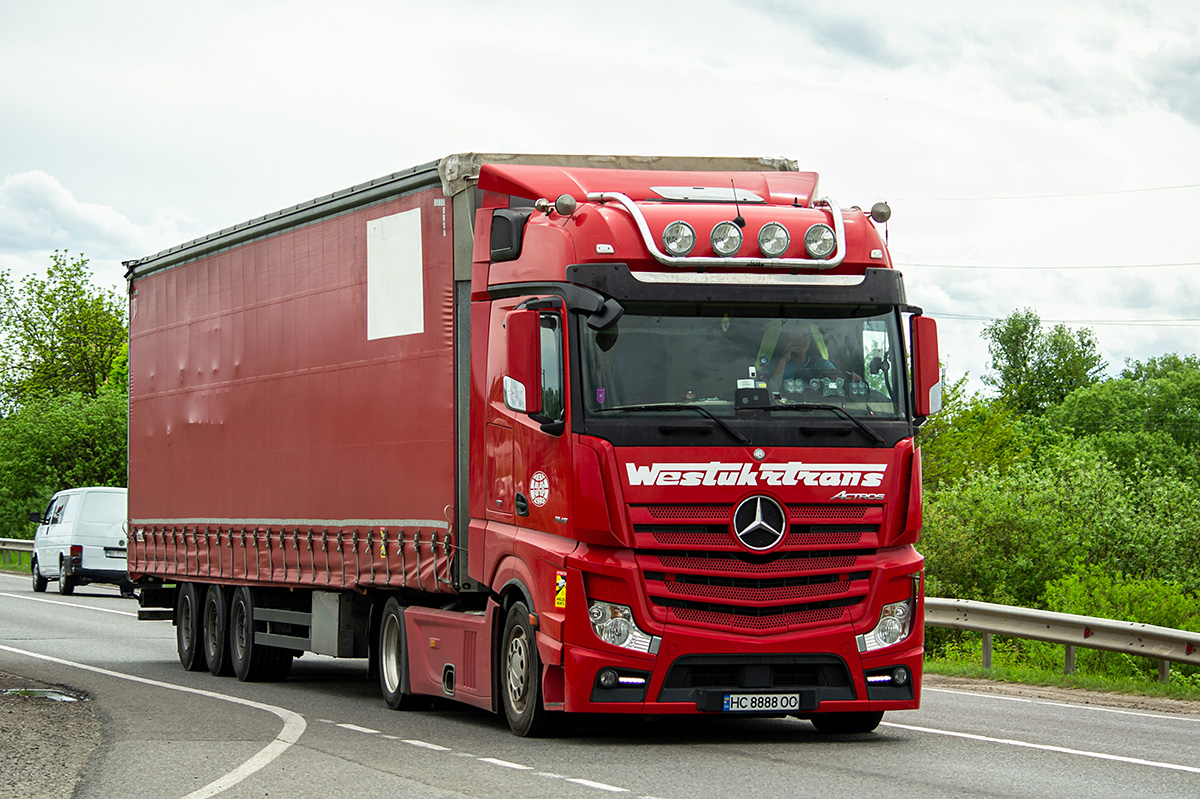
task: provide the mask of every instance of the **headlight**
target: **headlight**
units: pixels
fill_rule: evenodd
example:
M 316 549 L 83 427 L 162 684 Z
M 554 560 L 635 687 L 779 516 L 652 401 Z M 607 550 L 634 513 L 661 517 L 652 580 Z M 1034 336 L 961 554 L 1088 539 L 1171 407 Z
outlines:
M 714 227 L 711 236 L 711 243 L 715 252 L 721 256 L 731 256 L 737 253 L 742 244 L 742 231 L 735 223 L 726 221 L 718 224 Z
M 813 259 L 823 259 L 829 256 L 834 250 L 836 243 L 834 232 L 828 225 L 821 223 L 809 228 L 805 235 L 805 249 Z
M 857 637 L 859 653 L 872 651 L 897 644 L 906 639 L 912 630 L 913 608 L 913 599 L 885 605 L 882 610 L 879 621 L 874 629 L 868 633 Z
M 663 244 L 668 253 L 673 256 L 685 256 L 690 253 L 694 246 L 696 238 L 694 230 L 688 223 L 681 221 L 675 221 L 667 226 L 663 234 Z
M 645 634 L 635 623 L 631 609 L 627 606 L 597 601 L 593 601 L 589 607 L 588 615 L 595 634 L 606 643 L 644 653 L 656 653 L 661 639 Z
M 763 226 L 758 235 L 758 241 L 761 252 L 768 257 L 779 257 L 786 251 L 790 243 L 790 235 L 781 223 L 771 222 Z

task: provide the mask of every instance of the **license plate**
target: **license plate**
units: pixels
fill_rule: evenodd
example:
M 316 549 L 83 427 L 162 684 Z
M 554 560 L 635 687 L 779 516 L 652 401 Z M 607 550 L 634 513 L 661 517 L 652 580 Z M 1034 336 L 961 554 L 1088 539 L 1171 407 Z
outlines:
M 727 712 L 773 712 L 780 711 L 787 712 L 800 710 L 800 694 L 728 694 L 724 696 L 723 710 Z
M 127 554 L 127 549 L 105 548 L 105 553 L 106 557 L 115 558 L 120 558 L 125 559 Z

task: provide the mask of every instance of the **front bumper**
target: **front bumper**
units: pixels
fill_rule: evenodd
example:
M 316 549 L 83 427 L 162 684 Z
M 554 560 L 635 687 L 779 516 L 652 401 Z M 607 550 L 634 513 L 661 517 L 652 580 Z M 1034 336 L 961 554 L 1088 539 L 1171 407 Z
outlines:
M 818 636 L 778 636 L 751 642 L 721 641 L 669 630 L 664 634 L 659 656 L 649 656 L 612 649 L 564 646 L 564 662 L 566 678 L 564 710 L 575 712 L 669 714 L 719 713 L 726 711 L 726 697 L 733 695 L 784 694 L 800 697 L 794 713 L 901 710 L 919 708 L 923 652 L 919 634 L 892 647 L 863 656 L 857 652 L 850 629 L 825 633 Z M 606 687 L 600 672 L 613 670 L 619 678 L 612 687 Z M 903 681 L 882 679 L 899 669 L 904 670 Z M 779 712 L 764 712 L 759 715 L 783 715 Z M 723 645 L 723 651 L 713 652 L 713 647 Z

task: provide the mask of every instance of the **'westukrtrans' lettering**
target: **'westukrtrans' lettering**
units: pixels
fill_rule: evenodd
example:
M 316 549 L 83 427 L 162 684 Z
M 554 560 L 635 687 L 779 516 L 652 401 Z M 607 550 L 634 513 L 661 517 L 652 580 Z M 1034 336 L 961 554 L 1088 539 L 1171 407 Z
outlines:
M 797 462 L 777 463 L 728 463 L 714 461 L 707 463 L 655 463 L 648 465 L 626 464 L 629 486 L 811 486 L 872 488 L 881 486 L 887 468 L 886 464 L 824 464 Z

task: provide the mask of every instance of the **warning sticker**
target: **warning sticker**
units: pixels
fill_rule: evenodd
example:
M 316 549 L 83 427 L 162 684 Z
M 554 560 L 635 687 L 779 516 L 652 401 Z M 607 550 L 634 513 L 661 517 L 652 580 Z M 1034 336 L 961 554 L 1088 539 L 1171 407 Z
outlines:
M 556 583 L 555 592 L 555 608 L 566 608 L 566 571 L 558 571 L 555 578 Z

